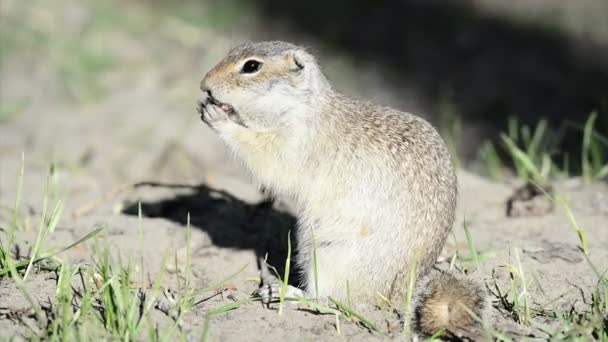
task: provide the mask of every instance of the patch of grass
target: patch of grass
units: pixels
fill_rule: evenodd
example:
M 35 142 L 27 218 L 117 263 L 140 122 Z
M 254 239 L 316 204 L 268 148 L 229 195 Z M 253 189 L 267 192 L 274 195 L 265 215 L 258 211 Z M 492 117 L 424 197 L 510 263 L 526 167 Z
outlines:
M 69 245 L 58 250 L 42 251 L 42 243 L 45 237 L 53 233 L 59 219 L 61 211 L 60 201 L 47 222 L 45 214 L 42 215 L 40 227 L 36 239 L 36 244 L 28 260 L 19 261 L 14 259 L 11 253 L 13 246 L 14 235 L 17 228 L 17 219 L 21 204 L 25 158 L 22 156 L 12 223 L 9 229 L 9 237 L 6 244 L 0 244 L 0 278 L 9 275 L 34 312 L 35 317 L 38 327 L 31 327 L 33 336 L 56 340 L 66 340 L 68 328 L 73 319 L 72 312 L 72 304 L 73 300 L 71 284 L 74 273 L 74 269 L 58 261 L 55 256 L 67 250 L 92 238 L 102 231 L 100 227 Z M 26 287 L 27 276 L 33 272 L 33 266 L 46 261 L 53 263 L 45 265 L 45 269 L 51 269 L 59 272 L 55 304 L 50 308 L 44 308 L 31 296 Z M 45 186 L 43 206 L 47 206 L 49 194 L 49 181 L 52 177 L 52 171 Z M 47 311 L 46 316 L 43 311 Z
M 43 204 L 38 233 L 36 239 L 30 260 L 26 269 L 23 279 L 25 281 L 40 251 L 41 245 L 47 236 L 53 232 L 59 221 L 63 208 L 63 204 L 61 200 L 57 201 L 48 222 L 46 219 L 49 197 L 49 183 L 51 178 L 53 178 L 53 167 L 51 167 L 45 185 Z
M 59 219 L 61 210 L 56 208 L 48 218 L 43 212 L 36 244 L 28 260 L 15 260 L 11 254 L 18 213 L 20 209 L 24 169 L 24 157 L 22 159 L 12 223 L 7 231 L 9 236 L 8 243 L 0 243 L 0 277 L 10 276 L 17 288 L 33 310 L 35 320 L 33 325 L 27 325 L 31 330 L 30 339 L 56 341 L 102 339 L 130 341 L 143 339 L 157 341 L 161 339 L 157 326 L 150 316 L 151 311 L 159 306 L 162 282 L 167 258 L 163 259 L 160 273 L 151 287 L 145 286 L 143 262 L 141 264 L 141 284 L 135 283 L 136 273 L 130 259 L 125 262 L 119 257 L 117 261 L 111 256 L 108 248 L 98 248 L 98 240 L 94 250 L 93 265 L 79 265 L 75 266 L 57 259 L 57 255 L 97 236 L 104 229 L 98 228 L 65 247 L 53 250 L 43 250 L 44 239 L 53 233 Z M 191 288 L 190 279 L 191 265 L 190 251 L 191 235 L 188 219 L 186 234 L 187 245 L 186 279 L 176 299 L 169 308 L 174 315 L 168 315 L 176 321 L 161 337 L 165 340 L 170 340 L 178 327 L 179 339 L 191 339 L 190 330 L 181 318 L 194 307 L 217 294 L 216 287 L 223 284 L 245 268 L 209 288 L 196 291 Z M 40 265 L 44 269 L 57 273 L 57 283 L 54 299 L 47 304 L 40 304 L 28 291 L 26 285 L 29 275 L 37 271 L 36 265 Z M 219 314 L 238 307 L 242 302 L 232 303 L 207 313 L 206 320 Z M 43 207 L 48 207 L 52 176 L 51 172 L 45 186 Z M 143 224 L 140 210 L 138 225 L 140 244 L 143 244 Z M 80 277 L 80 285 L 77 285 L 76 276 Z M 206 296 L 211 289 L 213 296 Z M 207 297 L 200 300 L 196 299 L 203 295 Z M 140 255 L 143 260 L 143 246 Z
M 98 277 L 103 284 L 108 283 L 108 286 L 102 286 L 99 303 L 101 304 L 99 315 L 106 332 L 111 336 L 118 338 L 135 338 L 138 334 L 138 328 L 141 317 L 142 310 L 139 309 L 144 306 L 143 293 L 139 289 L 135 290 L 131 287 L 133 270 L 129 262 L 126 266 L 119 263 L 116 267 L 110 258 L 109 250 L 106 247 L 101 253 L 101 258 L 98 262 L 98 268 L 94 274 Z
M 67 246 L 55 251 L 48 251 L 34 259 L 30 258 L 30 259 L 24 261 L 18 262 L 11 260 L 10 256 L 6 259 L 9 264 L 10 262 L 15 269 L 20 271 L 25 269 L 31 264 L 36 264 L 41 263 L 45 261 L 55 261 L 54 257 L 94 237 L 103 231 L 105 229 L 103 227 L 99 227 Z M 7 267 L 0 270 L 0 277 L 5 275 L 10 272 L 10 267 Z M 57 270 L 60 266 L 45 266 L 49 270 Z
M 559 135 L 551 133 L 548 129 L 548 120 L 542 120 L 533 128 L 524 124 L 520 124 L 516 118 L 509 118 L 507 133 L 502 133 L 500 137 L 508 154 L 511 156 L 514 168 L 518 177 L 524 179 L 533 179 L 539 181 L 546 178 L 551 171 L 552 163 L 551 157 L 552 153 L 552 145 L 559 141 Z M 490 174 L 496 174 L 502 165 L 499 158 L 497 151 L 491 143 L 486 143 L 483 150 L 480 154 Z
M 529 294 L 528 289 L 530 284 L 526 279 L 519 254 L 519 249 L 514 248 L 516 264 L 507 264 L 500 266 L 506 268 L 509 273 L 510 285 L 509 291 L 503 291 L 498 285 L 496 278 L 496 270 L 492 270 L 492 277 L 494 284 L 493 288 L 488 287 L 489 292 L 498 299 L 499 308 L 511 314 L 514 320 L 520 324 L 524 325 L 528 325 L 532 322 Z
M 150 326 L 149 313 L 155 303 L 162 276 L 162 272 L 159 276 L 150 297 L 141 286 L 135 286 L 132 278 L 134 273 L 130 264 L 113 263 L 107 247 L 98 253 L 95 267 L 85 265 L 74 267 L 67 263 L 62 263 L 59 269 L 59 275 L 54 303 L 47 310 L 48 321 L 38 321 L 42 332 L 38 337 L 43 339 L 54 340 L 85 340 L 97 338 L 108 338 L 118 340 L 135 340 L 142 337 L 142 328 L 148 323 L 148 339 L 154 340 L 157 335 L 155 326 Z M 82 281 L 81 286 L 74 287 L 74 279 L 77 274 Z
M 120 260 L 115 263 L 107 248 L 96 248 L 94 266 L 85 265 L 74 267 L 65 262 L 60 264 L 56 295 L 54 304 L 47 309 L 48 320 L 38 322 L 43 333 L 37 337 L 52 340 L 78 340 L 94 338 L 99 338 L 121 340 L 133 340 L 142 339 L 145 334 L 150 341 L 158 340 L 158 329 L 148 316 L 157 302 L 163 277 L 163 271 L 158 275 L 151 290 L 147 290 L 144 284 L 138 284 L 134 281 L 135 271 L 130 262 L 123 264 Z M 81 286 L 74 286 L 74 279 L 77 274 L 81 277 Z M 166 264 L 166 256 L 162 264 Z
M 57 250 L 41 251 L 43 242 L 47 236 L 53 233 L 61 215 L 62 207 L 62 202 L 58 201 L 53 212 L 48 220 L 46 220 L 46 207 L 48 206 L 49 190 L 49 180 L 52 179 L 52 167 L 47 180 L 43 196 L 43 212 L 40 221 L 40 225 L 34 247 L 28 260 L 22 261 L 13 260 L 10 253 L 13 248 L 13 242 L 16 230 L 21 205 L 24 176 L 24 170 L 25 158 L 22 154 L 21 167 L 19 173 L 17 184 L 17 191 L 11 224 L 9 228 L 7 243 L 3 244 L 0 240 L 0 277 L 11 274 L 13 269 L 17 272 L 25 271 L 22 281 L 26 281 L 28 274 L 31 272 L 34 265 L 45 261 L 49 261 L 59 254 L 96 236 L 102 229 L 98 228 L 69 245 Z
M 563 297 L 565 293 L 536 309 L 532 308 L 529 290 L 532 280 L 528 280 L 521 262 L 520 251 L 517 247 L 514 251 L 516 263 L 503 265 L 508 270 L 510 279 L 510 288 L 508 292 L 503 292 L 497 284 L 494 269 L 492 275 L 494 282 L 494 288 L 488 288 L 491 294 L 496 297 L 500 308 L 510 313 L 519 324 L 534 326 L 548 335 L 540 340 L 555 341 L 585 341 L 589 340 L 608 341 L 608 285 L 607 270 L 602 273 L 599 272 L 586 253 L 582 253 L 595 276 L 596 274 L 598 280 L 591 292 L 591 301 L 583 300 L 586 306 L 575 308 L 574 302 L 570 310 L 545 309 L 546 307 Z M 547 323 L 554 324 L 557 320 L 559 328 L 550 328 Z M 534 280 L 542 291 L 542 284 L 533 276 Z M 536 316 L 543 316 L 545 320 L 539 320 Z
M 597 118 L 597 113 L 595 112 L 590 115 L 585 124 L 583 134 L 582 154 L 581 152 L 582 159 L 581 163 L 582 167 L 582 174 L 585 184 L 589 185 L 594 179 L 602 179 L 608 177 L 608 161 L 604 157 L 604 153 L 602 153 L 602 149 L 607 147 L 601 147 L 601 141 L 594 136 L 594 124 Z
M 195 307 L 224 292 L 224 285 L 239 274 L 245 269 L 246 265 L 234 273 L 217 283 L 203 289 L 196 290 L 192 287 L 190 282 L 191 272 L 191 234 L 190 215 L 188 212 L 186 231 L 186 261 L 184 279 L 184 283 L 180 285 L 179 268 L 176 258 L 176 272 L 178 287 L 177 293 L 172 293 L 168 291 L 164 292 L 165 298 L 157 305 L 159 309 L 174 320 L 175 324 L 168 330 L 164 334 L 161 339 L 162 341 L 172 340 L 174 332 L 178 328 L 183 338 L 189 340 L 193 340 L 192 330 L 190 326 L 184 319 L 186 314 L 192 311 Z M 249 299 L 227 304 L 206 313 L 204 327 L 201 339 L 206 341 L 208 338 L 210 321 L 213 317 L 228 311 L 236 309 L 250 300 Z
M 539 159 L 519 148 L 513 139 L 505 134 L 501 134 L 501 138 L 506 146 L 513 160 L 518 177 L 525 180 L 533 180 L 544 184 L 551 171 L 551 160 L 548 153 L 544 153 Z
M 500 135 L 504 150 L 511 158 L 513 167 L 518 178 L 526 180 L 531 180 L 543 184 L 551 178 L 558 176 L 568 176 L 572 174 L 581 174 L 586 185 L 593 181 L 608 178 L 608 139 L 595 130 L 595 123 L 599 114 L 594 112 L 589 115 L 583 128 L 568 122 L 561 125 L 559 129 L 552 129 L 546 119 L 542 120 L 533 128 L 520 122 L 513 117 L 509 121 L 507 132 Z M 478 152 L 478 157 L 484 166 L 485 173 L 495 179 L 502 179 L 505 163 L 500 157 L 500 153 L 492 143 L 486 141 Z M 578 130 L 582 133 L 581 164 L 571 163 L 568 152 L 559 152 L 559 146 L 563 141 L 566 133 L 577 133 Z M 561 158 L 561 165 L 557 164 Z
M 55 298 L 53 314 L 57 315 L 51 320 L 49 328 L 51 339 L 55 338 L 56 340 L 67 340 L 66 338 L 70 329 L 70 324 L 73 320 L 74 311 L 72 305 L 74 299 L 73 292 L 71 288 L 73 278 L 77 272 L 77 268 L 73 268 L 69 265 L 65 264 L 60 267 Z M 65 338 L 61 339 L 56 337 L 62 336 Z
M 515 310 L 518 314 L 518 317 L 520 324 L 529 324 L 531 321 L 529 293 L 528 289 L 529 285 L 527 281 L 521 261 L 520 252 L 516 247 L 514 250 L 515 258 L 517 263 L 516 267 L 512 265 L 507 265 L 510 271 L 514 301 L 515 301 Z M 515 284 L 514 278 L 516 275 L 519 280 L 519 289 Z
M 586 255 L 585 258 L 592 271 L 597 275 L 598 279 L 591 293 L 591 299 L 585 308 L 576 310 L 573 305 L 571 309 L 566 311 L 562 310 L 550 310 L 541 312 L 542 316 L 558 320 L 560 324 L 559 329 L 551 329 L 539 323 L 535 323 L 537 327 L 549 335 L 548 340 L 557 341 L 589 340 L 600 341 L 608 341 L 608 279 L 606 276 L 606 270 L 603 274 L 599 274 L 595 266 Z

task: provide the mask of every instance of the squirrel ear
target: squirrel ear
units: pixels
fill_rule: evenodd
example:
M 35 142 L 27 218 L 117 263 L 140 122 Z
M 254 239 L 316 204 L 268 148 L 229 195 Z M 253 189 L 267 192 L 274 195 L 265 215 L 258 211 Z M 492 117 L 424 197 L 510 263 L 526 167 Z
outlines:
M 305 66 L 303 57 L 299 51 L 293 51 L 289 53 L 289 57 L 291 61 L 292 65 L 291 70 L 294 71 L 301 71 Z

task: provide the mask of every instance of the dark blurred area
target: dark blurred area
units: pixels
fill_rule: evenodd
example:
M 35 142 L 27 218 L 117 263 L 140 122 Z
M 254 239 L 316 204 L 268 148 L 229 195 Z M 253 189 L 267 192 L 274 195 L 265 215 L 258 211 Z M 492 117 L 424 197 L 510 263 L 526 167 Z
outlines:
M 549 145 L 557 164 L 567 154 L 571 160 L 579 160 L 584 123 L 594 110 L 597 114 L 594 137 L 606 161 L 608 145 L 608 0 L 513 0 L 412 0 L 390 1 L 341 0 L 331 1 L 314 0 L 294 2 L 274 0 L 150 0 L 112 1 L 32 0 L 28 5 L 25 1 L 7 0 L 1 4 L 0 19 L 0 70 L 3 76 L 0 87 L 0 123 L 34 102 L 53 107 L 65 93 L 70 104 L 100 103 L 112 95 L 152 84 L 172 108 L 182 109 L 185 116 L 198 95 L 197 85 L 204 72 L 220 59 L 231 46 L 246 40 L 281 39 L 307 45 L 317 54 L 336 87 L 344 92 L 426 116 L 436 125 L 465 165 L 479 158 L 479 145 L 487 139 L 501 145 L 499 133 L 507 130 L 509 118 L 517 118 L 519 126 L 533 126 L 543 119 L 549 120 L 545 134 L 554 134 Z M 159 102 L 158 93 L 145 97 Z
M 383 64 L 389 72 L 385 75 L 387 83 L 398 87 L 403 83 L 416 87 L 415 91 L 430 108 L 425 108 L 437 122 L 441 114 L 441 106 L 446 96 L 465 124 L 476 123 L 488 128 L 483 135 L 490 138 L 506 128 L 508 116 L 517 116 L 523 123 L 534 124 L 543 118 L 548 118 L 555 126 L 567 121 L 581 125 L 592 111 L 599 111 L 598 131 L 608 132 L 608 40 L 593 40 L 588 37 L 573 37 L 559 28 L 543 27 L 542 23 L 517 23 L 513 18 L 493 14 L 475 1 L 446 1 L 426 0 L 374 1 L 354 0 L 289 2 L 277 0 L 248 0 L 256 3 L 263 15 L 271 21 L 276 18 L 282 18 L 291 25 L 322 43 L 341 50 L 344 54 L 364 63 Z M 597 11 L 606 11 L 604 18 L 608 19 L 608 4 L 599 0 Z M 580 132 L 573 141 L 565 140 L 563 148 L 580 138 Z M 598 29 L 608 29 L 604 22 Z M 548 7 L 560 4 L 545 2 Z

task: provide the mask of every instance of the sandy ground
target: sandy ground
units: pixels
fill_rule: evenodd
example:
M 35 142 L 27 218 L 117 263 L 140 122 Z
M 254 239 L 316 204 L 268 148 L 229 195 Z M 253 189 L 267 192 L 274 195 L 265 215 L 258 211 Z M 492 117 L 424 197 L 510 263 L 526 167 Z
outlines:
M 108 227 L 102 238 L 116 255 L 135 257 L 139 254 L 137 204 L 141 200 L 143 213 L 145 268 L 153 278 L 159 271 L 164 253 L 176 253 L 182 265 L 186 241 L 186 215 L 191 213 L 194 286 L 200 288 L 210 285 L 245 267 L 230 283 L 238 289 L 236 298 L 243 299 L 256 288 L 259 277 L 257 258 L 268 252 L 271 263 L 281 265 L 285 255 L 285 232 L 294 222 L 288 212 L 275 209 L 249 181 L 246 174 L 225 153 L 224 147 L 200 120 L 194 110 L 181 112 L 149 104 L 150 95 L 134 90 L 130 93 L 120 94 L 84 111 L 34 108 L 0 127 L 0 226 L 7 228 L 16 191 L 16 183 L 22 150 L 26 155 L 22 214 L 30 229 L 18 232 L 18 244 L 23 254 L 32 248 L 41 205 L 49 155 L 57 161 L 57 189 L 59 198 L 65 198 L 66 208 L 58 228 L 45 244 L 50 247 L 65 245 L 99 226 Z M 516 186 L 491 182 L 461 170 L 458 218 L 454 228 L 458 248 L 463 256 L 468 254 L 462 226 L 465 216 L 478 250 L 491 255 L 473 275 L 494 290 L 493 270 L 496 282 L 503 292 L 508 292 L 510 282 L 507 270 L 502 265 L 515 264 L 514 251 L 520 249 L 523 268 L 532 281 L 529 289 L 533 307 L 569 308 L 587 302 L 596 278 L 578 249 L 578 237 L 564 215 L 558 208 L 548 214 L 514 218 L 506 217 L 506 202 Z M 238 340 L 248 335 L 253 340 L 284 338 L 323 340 L 337 337 L 333 317 L 292 309 L 282 316 L 254 302 L 212 320 L 211 334 L 219 340 Z M 585 188 L 577 178 L 560 183 L 558 188 L 566 195 L 580 225 L 585 228 L 589 242 L 590 258 L 601 272 L 608 267 L 608 193 L 605 185 L 598 184 Z M 23 327 L 10 320 L 11 315 L 28 308 L 10 280 L 0 280 L 0 325 L 5 336 L 24 331 Z M 494 296 L 490 296 L 494 305 L 488 318 L 499 331 L 543 337 L 539 331 L 518 326 Z M 55 283 L 53 274 L 41 272 L 28 280 L 27 287 L 41 303 L 52 301 Z M 91 263 L 92 241 L 60 255 L 75 263 Z M 217 298 L 197 307 L 189 317 L 195 331 L 201 326 L 203 313 L 230 300 Z M 356 340 L 366 340 L 376 336 L 361 326 L 344 322 L 341 333 Z M 398 318 L 392 311 L 367 312 L 380 326 L 397 328 Z M 116 108 L 114 101 L 120 101 L 121 97 L 128 98 L 135 108 L 123 108 L 121 115 L 109 116 L 108 108 Z M 160 182 L 159 186 L 145 185 L 132 189 L 123 185 L 137 182 Z M 451 238 L 444 252 L 447 261 L 456 249 Z M 174 281 L 168 281 L 165 286 L 175 286 Z M 4 242 L 6 232 L 0 233 Z
M 45 247 L 64 246 L 100 226 L 107 229 L 97 239 L 123 258 L 137 258 L 143 249 L 144 269 L 151 280 L 161 271 L 163 256 L 178 260 L 165 266 L 170 275 L 162 286 L 176 289 L 175 273 L 184 267 L 187 213 L 191 214 L 193 287 L 205 288 L 244 268 L 229 284 L 236 289 L 235 299 L 245 299 L 257 288 L 260 276 L 258 259 L 267 253 L 270 264 L 281 266 L 286 254 L 286 234 L 295 221 L 287 206 L 270 203 L 251 183 L 246 172 L 228 156 L 223 145 L 200 120 L 195 108 L 200 76 L 223 54 L 233 40 L 218 39 L 184 58 L 156 60 L 141 51 L 150 51 L 149 45 L 116 32 L 109 49 L 125 56 L 126 63 L 103 77 L 102 84 L 114 84 L 102 99 L 77 104 L 61 101 L 52 76 L 46 66 L 18 56 L 2 64 L 3 86 L 2 99 L 18 99 L 25 96 L 32 100 L 21 113 L 0 123 L 0 240 L 5 241 L 15 199 L 21 156 L 25 152 L 25 176 L 20 230 L 16 240 L 20 253 L 27 255 L 32 247 L 41 211 L 45 180 L 50 161 L 56 164 L 56 174 L 51 197 L 65 199 L 65 208 L 57 230 L 45 241 Z M 446 267 L 455 252 L 464 258 L 469 254 L 463 228 L 465 217 L 478 251 L 484 256 L 481 266 L 470 274 L 488 287 L 492 306 L 486 319 L 495 329 L 515 338 L 546 337 L 539 329 L 518 325 L 496 295 L 496 288 L 507 294 L 511 286 L 507 264 L 517 265 L 515 255 L 519 254 L 529 285 L 529 297 L 534 309 L 585 309 L 597 278 L 580 251 L 578 237 L 562 210 L 558 207 L 548 213 L 513 218 L 506 215 L 506 201 L 521 184 L 517 182 L 495 183 L 465 171 L 459 171 L 460 195 L 454 239 L 449 239 L 438 267 Z M 338 336 L 333 316 L 290 308 L 282 316 L 254 301 L 212 319 L 210 333 L 213 340 L 360 340 L 383 339 L 361 325 L 343 322 Z M 608 269 L 608 189 L 604 183 L 584 187 L 578 178 L 559 181 L 556 186 L 566 198 L 589 242 L 589 257 L 600 273 Z M 0 279 L 0 336 L 27 336 L 30 332 L 18 318 L 29 306 L 10 279 Z M 53 302 L 56 282 L 55 273 L 39 271 L 27 280 L 27 289 L 41 304 Z M 195 336 L 201 333 L 205 312 L 231 302 L 227 297 L 216 297 L 198 306 L 186 317 Z M 388 308 L 363 312 L 384 331 L 399 331 L 400 316 Z M 75 263 L 91 263 L 95 242 L 89 241 L 60 255 L 62 259 Z M 142 203 L 144 242 L 139 244 L 137 202 Z M 157 312 L 153 316 L 161 325 L 171 323 L 167 317 Z M 559 322 L 539 317 L 540 321 L 557 328 Z

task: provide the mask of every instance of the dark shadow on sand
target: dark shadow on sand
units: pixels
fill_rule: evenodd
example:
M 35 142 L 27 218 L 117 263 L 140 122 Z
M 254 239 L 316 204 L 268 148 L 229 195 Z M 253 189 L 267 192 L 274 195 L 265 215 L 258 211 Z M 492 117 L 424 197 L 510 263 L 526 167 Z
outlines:
M 271 201 L 265 201 L 255 205 L 249 204 L 223 191 L 213 189 L 204 184 L 195 187 L 155 183 L 142 183 L 141 185 L 152 187 L 176 188 L 176 194 L 166 198 L 141 203 L 142 215 L 146 217 L 163 218 L 180 224 L 186 227 L 189 212 L 191 227 L 200 229 L 206 232 L 215 246 L 226 248 L 254 250 L 258 259 L 263 258 L 268 254 L 268 264 L 277 268 L 279 274 L 283 275 L 285 262 L 287 254 L 287 235 L 289 231 L 294 229 L 296 220 L 291 214 L 274 209 Z M 134 203 L 125 207 L 123 213 L 129 215 L 138 215 L 138 203 Z M 290 278 L 290 283 L 297 285 L 298 279 L 296 273 Z M 295 254 L 295 240 L 292 236 L 292 261 Z

